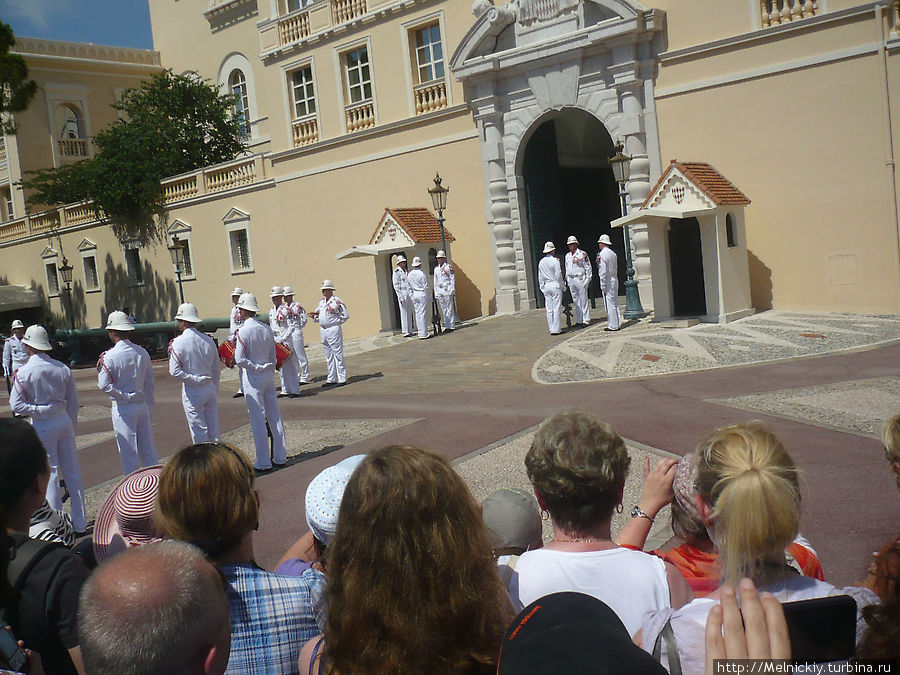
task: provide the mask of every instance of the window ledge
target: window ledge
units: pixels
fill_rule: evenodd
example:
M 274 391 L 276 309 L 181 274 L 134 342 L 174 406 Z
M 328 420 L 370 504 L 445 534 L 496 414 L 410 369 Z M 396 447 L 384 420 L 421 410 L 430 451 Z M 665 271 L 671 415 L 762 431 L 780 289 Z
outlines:
M 255 268 L 252 267 L 244 269 L 236 270 L 233 269 L 231 273 L 233 275 L 240 275 L 247 274 L 255 272 Z
M 99 293 L 103 290 L 100 288 L 96 288 L 92 289 L 85 289 L 84 292 L 86 294 L 94 294 Z

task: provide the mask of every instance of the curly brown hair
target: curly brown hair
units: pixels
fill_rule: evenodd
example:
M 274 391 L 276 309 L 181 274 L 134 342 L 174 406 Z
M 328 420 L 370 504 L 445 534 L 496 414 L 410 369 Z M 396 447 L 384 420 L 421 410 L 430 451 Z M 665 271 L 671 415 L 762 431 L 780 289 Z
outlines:
M 615 507 L 620 501 L 630 461 L 624 442 L 610 425 L 587 413 L 574 412 L 556 415 L 544 421 L 538 430 L 525 460 L 526 470 L 531 483 L 540 495 L 555 524 L 569 532 L 579 532 L 589 529 L 610 518 Z
M 327 556 L 326 616 L 323 661 L 328 672 L 342 675 L 384 673 L 494 673 L 503 634 L 514 614 L 492 558 L 489 538 L 478 506 L 467 487 L 444 458 L 424 450 L 405 446 L 392 446 L 372 452 L 356 469 L 342 497 L 336 534 Z

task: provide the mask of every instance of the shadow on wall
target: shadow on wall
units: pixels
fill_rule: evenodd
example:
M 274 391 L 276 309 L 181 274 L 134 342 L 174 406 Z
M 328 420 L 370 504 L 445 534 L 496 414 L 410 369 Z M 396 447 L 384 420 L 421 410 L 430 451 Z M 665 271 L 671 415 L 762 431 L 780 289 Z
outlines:
M 141 277 L 143 282 L 138 285 L 131 278 L 123 265 L 114 263 L 111 255 L 107 253 L 103 275 L 103 289 L 104 299 L 97 325 L 104 325 L 108 314 L 114 310 L 130 307 L 139 323 L 163 321 L 170 321 L 177 311 L 179 300 L 177 285 L 174 280 L 164 279 L 154 271 L 147 261 L 142 261 Z
M 748 250 L 748 257 L 751 292 L 751 304 L 758 311 L 767 310 L 772 309 L 773 294 L 772 277 L 772 273 L 770 268 L 750 250 Z
M 482 312 L 481 305 L 481 292 L 472 281 L 458 265 L 454 265 L 456 285 L 457 311 L 459 315 L 459 319 L 463 320 L 481 316 Z

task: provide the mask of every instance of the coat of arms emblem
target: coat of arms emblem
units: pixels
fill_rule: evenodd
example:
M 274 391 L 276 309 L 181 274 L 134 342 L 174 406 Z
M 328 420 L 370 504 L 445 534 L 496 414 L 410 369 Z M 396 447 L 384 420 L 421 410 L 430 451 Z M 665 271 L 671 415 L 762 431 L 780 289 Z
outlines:
M 685 188 L 683 185 L 679 185 L 672 188 L 672 194 L 677 204 L 681 204 L 683 202 L 685 194 Z

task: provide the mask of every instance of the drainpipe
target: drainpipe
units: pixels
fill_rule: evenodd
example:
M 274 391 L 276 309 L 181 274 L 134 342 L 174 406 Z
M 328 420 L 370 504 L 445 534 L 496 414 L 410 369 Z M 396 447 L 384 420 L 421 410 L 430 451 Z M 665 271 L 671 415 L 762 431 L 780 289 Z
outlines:
M 895 274 L 897 290 L 897 303 L 894 309 L 900 311 L 900 216 L 898 216 L 898 196 L 892 134 L 892 125 L 889 86 L 887 68 L 886 38 L 884 24 L 884 5 L 876 4 L 874 8 L 876 22 L 879 30 L 878 59 L 880 75 L 882 83 L 883 128 L 887 155 L 884 162 L 888 168 L 893 222 L 894 228 L 894 242 L 896 254 L 895 263 Z

